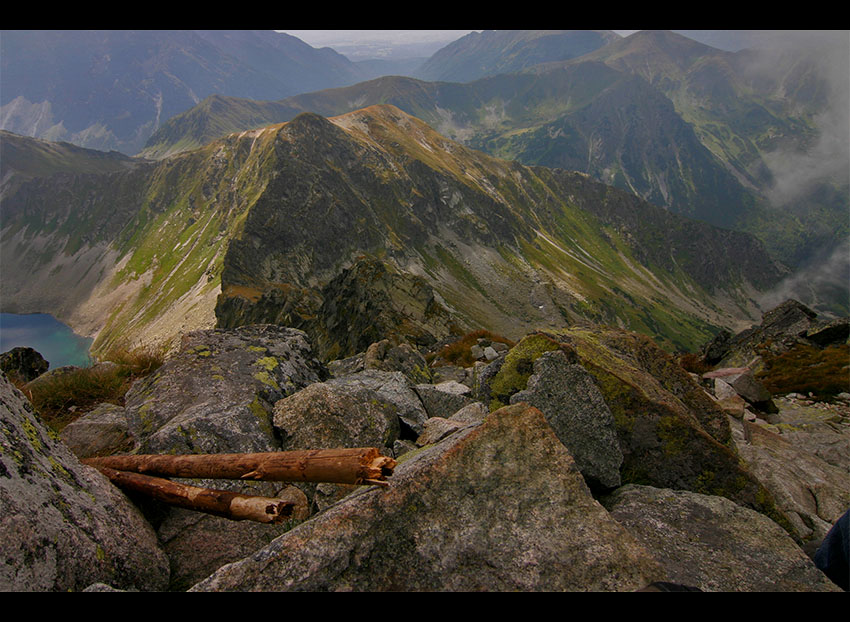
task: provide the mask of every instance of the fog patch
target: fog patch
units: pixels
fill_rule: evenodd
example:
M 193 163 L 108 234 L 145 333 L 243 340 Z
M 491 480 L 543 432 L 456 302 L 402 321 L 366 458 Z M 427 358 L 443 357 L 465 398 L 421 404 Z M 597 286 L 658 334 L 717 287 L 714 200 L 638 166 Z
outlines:
M 758 301 L 762 309 L 772 309 L 789 298 L 798 300 L 826 316 L 844 316 L 850 314 L 850 240 L 844 240 L 836 247 L 820 256 L 812 258 L 806 265 L 785 279 L 775 288 L 761 297 Z
M 778 149 L 764 155 L 764 161 L 774 177 L 774 185 L 765 193 L 773 206 L 782 207 L 803 198 L 820 183 L 844 185 L 850 183 L 850 49 L 850 31 L 779 31 L 768 42 L 763 39 L 759 41 L 759 51 L 747 52 L 745 69 L 750 79 L 774 85 L 775 95 L 783 98 L 798 111 L 814 112 L 813 121 L 818 130 L 817 138 L 809 144 Z M 818 80 L 810 79 L 794 92 L 790 91 L 791 85 L 810 68 L 816 69 Z

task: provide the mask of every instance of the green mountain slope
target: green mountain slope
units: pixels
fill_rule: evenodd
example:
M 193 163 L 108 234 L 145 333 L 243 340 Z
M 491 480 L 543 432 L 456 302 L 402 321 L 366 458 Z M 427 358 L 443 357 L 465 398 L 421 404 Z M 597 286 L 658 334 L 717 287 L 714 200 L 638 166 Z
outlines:
M 667 31 L 646 31 L 615 41 L 577 59 L 542 64 L 520 73 L 498 75 L 464 84 L 387 77 L 343 88 L 307 94 L 272 103 L 248 104 L 242 101 L 221 100 L 222 110 L 208 122 L 189 120 L 189 113 L 168 123 L 144 153 L 152 157 L 174 152 L 176 145 L 198 146 L 217 137 L 216 133 L 285 121 L 305 110 L 332 117 L 368 105 L 390 103 L 421 119 L 446 136 L 496 156 L 530 164 L 578 170 L 669 209 L 717 225 L 753 233 L 785 264 L 801 268 L 825 248 L 834 249 L 850 236 L 847 217 L 848 199 L 846 129 L 846 81 L 830 80 L 822 65 L 805 53 L 790 51 L 774 57 L 760 51 L 724 52 Z M 167 126 L 184 128 L 166 133 Z
M 471 328 L 484 327 L 517 337 L 530 328 L 558 327 L 585 318 L 622 325 L 649 334 L 668 347 L 694 347 L 720 326 L 740 327 L 759 315 L 752 295 L 775 284 L 782 274 L 754 238 L 682 218 L 580 174 L 498 160 L 455 144 L 393 106 L 381 105 L 329 120 L 309 112 L 283 124 L 228 136 L 198 149 L 124 172 L 31 179 L 2 202 L 2 301 L 6 311 L 59 310 L 58 316 L 96 336 L 95 353 L 116 344 L 169 340 L 194 327 L 272 321 L 304 328 L 325 357 L 345 356 L 363 345 L 358 339 L 391 336 L 422 344 Z

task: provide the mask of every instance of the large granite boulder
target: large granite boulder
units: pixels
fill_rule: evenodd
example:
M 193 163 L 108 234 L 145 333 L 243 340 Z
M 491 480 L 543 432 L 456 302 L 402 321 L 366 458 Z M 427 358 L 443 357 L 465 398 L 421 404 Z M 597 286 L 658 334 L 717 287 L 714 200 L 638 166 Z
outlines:
M 153 530 L 136 507 L 98 471 L 81 464 L 63 443 L 44 425 L 22 393 L 13 387 L 4 374 L 0 374 L 0 548 L 3 562 L 0 566 L 0 591 L 80 591 L 94 583 L 103 583 L 118 589 L 154 591 L 166 589 L 169 579 L 169 564 Z
M 619 469 L 623 461 L 623 454 L 619 446 L 614 418 L 592 376 L 580 365 L 569 362 L 563 351 L 557 350 L 544 353 L 534 363 L 533 372 L 528 381 L 526 389 L 511 396 L 511 403 L 526 402 L 540 410 L 560 440 L 569 450 L 583 475 L 592 489 L 605 489 L 617 487 L 621 482 Z
M 405 455 L 396 468 L 389 487 L 368 487 L 360 489 L 247 558 L 226 566 L 193 587 L 192 591 L 485 591 L 583 590 L 631 591 L 667 577 L 660 567 L 623 527 L 594 500 L 568 451 L 554 434 L 540 411 L 525 404 L 517 404 L 490 414 L 483 423 L 466 426 L 440 442 Z
M 850 471 L 845 467 L 830 464 L 815 453 L 802 440 L 806 433 L 802 431 L 795 431 L 790 425 L 766 426 L 743 421 L 735 423 L 743 428 L 741 437 L 737 444 L 739 453 L 746 462 L 750 471 L 760 480 L 771 493 L 778 507 L 792 523 L 796 532 L 805 541 L 819 542 L 823 539 L 831 527 L 850 506 Z M 839 438 L 843 437 L 845 450 L 847 446 L 848 435 L 835 434 Z M 784 430 L 788 434 L 779 434 Z
M 400 435 L 413 439 L 424 430 L 424 423 L 428 416 L 411 382 L 400 372 L 391 372 L 372 369 L 321 382 L 276 403 L 274 410 L 274 425 L 283 440 L 283 449 L 296 449 L 363 446 L 360 442 L 370 438 L 369 444 L 390 447 Z M 345 410 L 350 406 L 357 409 L 364 417 L 354 417 Z M 373 413 L 379 418 L 370 420 Z
M 613 517 L 627 528 L 653 555 L 664 567 L 673 582 L 698 588 L 703 591 L 839 591 L 785 531 L 765 516 L 722 497 L 627 484 L 602 501 Z
M 276 449 L 279 445 L 272 428 L 271 419 L 274 402 L 328 376 L 324 366 L 315 359 L 305 334 L 298 330 L 269 325 L 252 325 L 229 330 L 204 330 L 185 335 L 179 352 L 168 360 L 153 374 L 136 382 L 126 396 L 126 408 L 130 430 L 136 441 L 135 453 L 216 453 L 265 451 Z

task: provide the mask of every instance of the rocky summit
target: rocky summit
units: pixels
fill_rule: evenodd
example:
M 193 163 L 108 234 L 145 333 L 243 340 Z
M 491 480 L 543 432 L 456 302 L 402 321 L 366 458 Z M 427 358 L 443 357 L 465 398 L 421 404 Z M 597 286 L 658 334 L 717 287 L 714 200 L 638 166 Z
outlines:
M 476 356 L 471 366 L 449 365 L 404 343 L 383 340 L 346 359 L 322 364 L 305 332 L 273 324 L 191 332 L 157 371 L 134 382 L 122 403 L 99 406 L 79 415 L 57 435 L 3 374 L 0 470 L 1 536 L 4 560 L 0 586 L 3 590 L 342 591 L 841 591 L 812 561 L 814 551 L 850 503 L 846 449 L 850 432 L 850 404 L 822 415 L 789 397 L 773 396 L 779 411 L 770 415 L 743 405 L 737 414 L 727 406 L 730 396 L 702 376 L 688 372 L 647 337 L 620 328 L 577 326 L 528 333 L 512 346 L 483 338 L 467 340 Z M 244 480 L 176 479 L 184 484 L 287 501 L 294 510 L 285 521 L 268 524 L 198 512 L 115 486 L 98 470 L 79 461 L 89 456 L 297 451 L 371 446 L 396 462 L 384 485 Z

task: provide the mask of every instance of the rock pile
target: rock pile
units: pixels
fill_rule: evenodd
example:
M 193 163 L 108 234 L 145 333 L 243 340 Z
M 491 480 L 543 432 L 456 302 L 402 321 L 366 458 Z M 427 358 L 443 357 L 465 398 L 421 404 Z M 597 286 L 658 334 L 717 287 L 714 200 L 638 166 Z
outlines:
M 759 424 L 729 416 L 716 396 L 647 339 L 615 328 L 575 328 L 529 335 L 509 350 L 448 379 L 422 365 L 417 352 L 379 342 L 357 356 L 325 366 L 315 359 L 304 332 L 265 325 L 192 333 L 157 373 L 134 384 L 123 407 L 100 407 L 64 429 L 65 442 L 49 438 L 19 392 L 4 388 L 0 539 L 13 566 L 0 575 L 1 589 L 50 590 L 164 589 L 201 591 L 246 590 L 598 590 L 635 591 L 663 581 L 703 590 L 838 590 L 802 550 L 850 505 L 846 467 L 828 462 L 832 437 L 817 437 L 844 424 L 807 412 L 788 418 L 783 397 L 775 414 L 759 412 Z M 399 461 L 387 487 L 194 481 L 195 485 L 297 499 L 301 511 L 294 521 L 278 525 L 248 524 L 171 508 L 131 496 L 133 503 L 97 473 L 79 464 L 66 446 L 83 455 L 102 437 L 98 453 L 207 453 L 374 446 Z M 786 474 L 771 475 L 794 451 L 795 481 L 819 495 L 811 508 Z M 30 488 L 43 479 L 44 500 L 24 496 L 12 484 L 27 478 Z M 113 550 L 109 533 L 131 533 L 140 540 L 121 552 Z M 29 519 L 35 507 L 59 507 L 53 526 Z M 58 537 L 69 546 L 54 544 L 61 529 L 85 531 L 86 537 Z M 844 483 L 833 477 L 843 468 Z

